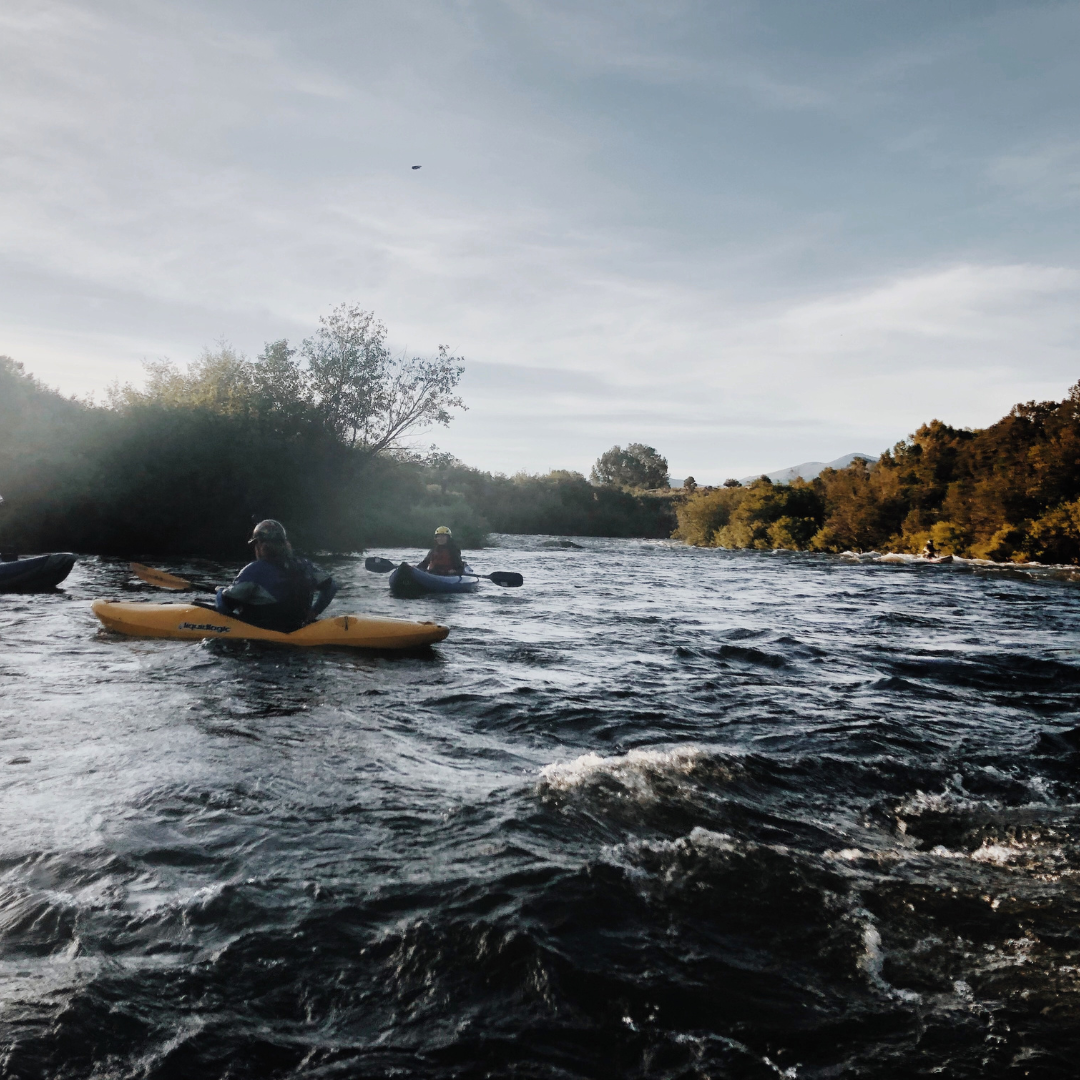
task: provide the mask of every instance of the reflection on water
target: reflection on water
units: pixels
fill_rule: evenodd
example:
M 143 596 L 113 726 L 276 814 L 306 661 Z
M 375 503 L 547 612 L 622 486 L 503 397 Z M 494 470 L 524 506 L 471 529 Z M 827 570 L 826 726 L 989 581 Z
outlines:
M 748 1077 L 1073 1076 L 1080 997 L 1080 716 L 1080 594 L 1066 572 L 904 566 L 825 556 L 704 551 L 659 543 L 582 540 L 583 551 L 542 548 L 541 538 L 508 538 L 473 559 L 479 570 L 521 570 L 525 588 L 401 602 L 355 558 L 331 561 L 344 586 L 333 610 L 436 618 L 453 632 L 427 655 L 392 656 L 235 643 L 125 640 L 100 630 L 88 608 L 93 597 L 158 595 L 133 584 L 121 563 L 84 559 L 58 594 L 0 597 L 0 1074 L 16 1077 L 719 1076 Z M 168 565 L 167 570 L 224 579 L 224 566 Z

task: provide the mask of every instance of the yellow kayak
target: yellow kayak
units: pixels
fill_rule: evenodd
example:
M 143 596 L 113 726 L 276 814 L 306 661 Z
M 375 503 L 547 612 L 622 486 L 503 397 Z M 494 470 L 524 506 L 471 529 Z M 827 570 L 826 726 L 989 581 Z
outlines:
M 93 612 L 108 629 L 127 635 L 192 640 L 215 638 L 269 641 L 301 646 L 340 646 L 375 649 L 406 649 L 441 641 L 449 635 L 449 628 L 429 621 L 420 622 L 381 617 L 345 615 L 321 619 L 289 634 L 260 628 L 197 605 L 166 604 L 96 600 L 92 605 Z

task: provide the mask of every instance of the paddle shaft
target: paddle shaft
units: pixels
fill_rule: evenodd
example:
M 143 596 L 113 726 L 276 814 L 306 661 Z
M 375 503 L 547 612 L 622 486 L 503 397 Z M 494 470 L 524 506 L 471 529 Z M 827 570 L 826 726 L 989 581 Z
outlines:
M 216 586 L 201 584 L 196 584 L 184 578 L 138 563 L 133 562 L 129 564 L 131 571 L 144 582 L 155 587 L 167 589 L 173 591 L 195 591 L 215 592 Z
M 471 573 L 449 576 L 472 577 L 489 580 L 498 585 L 505 587 L 520 587 L 523 583 L 522 575 L 512 572 L 495 572 L 491 574 L 481 574 Z M 397 568 L 396 564 L 384 558 L 372 556 L 365 559 L 365 567 L 368 571 L 376 573 L 388 573 Z

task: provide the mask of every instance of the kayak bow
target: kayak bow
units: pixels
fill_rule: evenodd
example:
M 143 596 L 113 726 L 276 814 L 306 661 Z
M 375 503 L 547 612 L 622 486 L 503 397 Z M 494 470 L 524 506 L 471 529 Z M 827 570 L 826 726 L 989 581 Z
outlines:
M 26 559 L 13 558 L 0 562 L 0 592 L 21 592 L 46 591 L 54 588 L 68 576 L 76 561 L 76 555 L 69 553 L 55 553 Z

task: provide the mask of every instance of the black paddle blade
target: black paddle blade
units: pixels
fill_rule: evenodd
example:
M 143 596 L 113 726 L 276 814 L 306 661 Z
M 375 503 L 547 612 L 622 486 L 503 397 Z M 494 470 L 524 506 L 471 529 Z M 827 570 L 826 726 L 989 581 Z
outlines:
M 365 561 L 365 569 L 372 572 L 379 573 L 389 573 L 395 569 L 396 564 L 384 558 L 378 557 L 368 557 Z
M 512 572 L 494 572 L 488 576 L 491 581 L 498 585 L 505 587 L 519 587 L 523 585 L 523 578 L 521 574 Z

